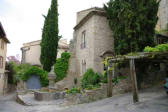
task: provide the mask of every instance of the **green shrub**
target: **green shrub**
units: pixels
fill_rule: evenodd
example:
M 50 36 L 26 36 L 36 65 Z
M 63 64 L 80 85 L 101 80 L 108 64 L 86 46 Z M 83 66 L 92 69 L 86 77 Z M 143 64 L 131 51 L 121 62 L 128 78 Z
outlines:
M 70 53 L 66 52 L 65 52 L 61 54 L 61 58 L 59 58 L 56 60 L 56 64 L 54 66 L 54 71 L 56 75 L 57 76 L 56 81 L 59 81 L 63 79 L 66 75 L 69 65 L 69 63 Z
M 48 85 L 48 77 L 46 76 L 49 74 L 45 71 L 36 66 L 32 66 L 26 70 L 24 71 L 26 72 L 23 72 L 22 78 L 25 82 L 26 81 L 30 78 L 31 75 L 35 75 L 39 77 L 40 79 L 41 85 L 44 87 Z
M 31 67 L 31 65 L 27 64 L 17 64 L 13 62 L 9 62 L 9 70 L 8 68 L 9 72 L 9 78 L 11 79 L 8 80 L 10 84 L 11 83 L 15 84 L 20 80 L 22 80 L 22 77 L 24 73 L 27 69 Z M 13 77 L 10 77 L 11 76 Z
M 87 85 L 87 89 L 86 87 L 85 90 L 91 90 L 95 89 L 100 88 L 100 84 L 96 84 L 98 85 Z
M 119 83 L 119 81 L 127 78 L 127 76 L 122 75 L 118 75 L 116 76 L 112 79 L 112 83 L 115 85 Z M 105 83 L 109 82 L 107 80 L 107 75 L 106 71 L 104 71 L 103 78 L 102 82 Z
M 81 93 L 81 92 L 80 88 L 76 88 L 75 87 L 71 88 L 71 89 L 66 91 L 67 94 L 74 94 Z
M 81 80 L 81 86 L 82 88 L 86 88 L 90 85 L 98 85 L 99 84 L 101 80 L 100 81 L 101 78 L 99 74 L 94 72 L 92 69 L 88 69 L 84 75 L 83 76 Z
M 148 47 L 150 46 L 145 47 L 144 52 L 164 52 L 168 51 L 168 44 L 162 44 L 158 45 L 154 47 Z

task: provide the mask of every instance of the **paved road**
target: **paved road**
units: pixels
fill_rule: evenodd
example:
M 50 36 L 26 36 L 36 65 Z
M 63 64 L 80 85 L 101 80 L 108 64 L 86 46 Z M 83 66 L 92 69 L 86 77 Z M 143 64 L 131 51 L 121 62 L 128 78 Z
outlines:
M 83 104 L 69 107 L 60 107 L 53 105 L 47 105 L 29 106 L 23 106 L 19 104 L 16 103 L 13 98 L 13 95 L 9 95 L 4 97 L 0 96 L 0 112 L 168 112 L 168 97 L 165 93 L 163 89 L 159 88 L 155 89 L 151 89 L 146 91 L 141 92 L 140 97 L 141 100 L 140 103 L 134 104 L 132 102 L 132 98 L 131 94 L 127 94 L 116 96 L 92 103 L 87 104 Z

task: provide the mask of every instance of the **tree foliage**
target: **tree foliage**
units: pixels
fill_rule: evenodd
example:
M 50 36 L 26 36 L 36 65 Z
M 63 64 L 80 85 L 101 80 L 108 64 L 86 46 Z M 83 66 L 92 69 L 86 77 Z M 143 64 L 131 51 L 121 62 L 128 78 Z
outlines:
M 157 15 L 159 5 L 159 1 L 157 0 L 110 0 L 105 6 L 104 4 L 104 8 L 107 14 L 107 18 L 109 21 L 110 28 L 111 28 L 114 34 L 115 50 L 116 54 L 125 54 L 131 52 L 143 51 L 144 47 L 148 45 L 153 46 L 154 44 L 154 38 L 155 30 L 154 30 L 157 23 L 158 18 Z
M 57 0 L 52 0 L 51 7 L 49 8 L 47 16 L 44 16 L 45 19 L 43 29 L 42 36 L 42 40 L 40 46 L 41 44 L 41 53 L 40 60 L 44 70 L 49 71 L 51 70 L 51 66 L 53 66 L 53 65 L 56 61 L 57 54 L 57 50 L 59 38 L 58 33 L 59 33 L 58 28 L 58 19 Z

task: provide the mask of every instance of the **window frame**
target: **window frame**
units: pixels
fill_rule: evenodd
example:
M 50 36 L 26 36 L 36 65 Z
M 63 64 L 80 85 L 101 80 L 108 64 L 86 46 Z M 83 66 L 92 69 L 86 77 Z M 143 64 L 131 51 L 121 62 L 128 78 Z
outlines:
M 5 45 L 3 38 L 1 41 L 1 49 L 4 49 L 4 45 Z
M 84 31 L 82 32 L 81 43 L 81 49 L 87 48 L 86 47 L 86 31 Z
M 3 68 L 3 61 L 4 61 L 2 56 L 0 56 L 0 68 Z

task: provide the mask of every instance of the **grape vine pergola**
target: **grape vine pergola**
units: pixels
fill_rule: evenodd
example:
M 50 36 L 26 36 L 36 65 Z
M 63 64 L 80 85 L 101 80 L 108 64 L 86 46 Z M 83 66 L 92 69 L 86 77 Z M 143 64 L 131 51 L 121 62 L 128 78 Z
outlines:
M 107 92 L 107 96 L 110 97 L 112 96 L 112 91 L 113 87 L 112 83 L 112 79 L 114 75 L 114 69 L 110 69 L 115 66 L 112 66 L 122 61 L 128 61 L 130 66 L 130 73 L 132 86 L 133 100 L 134 103 L 139 102 L 138 90 L 137 83 L 136 73 L 135 68 L 136 70 L 135 62 L 136 60 L 140 60 L 140 59 L 144 61 L 153 62 L 168 63 L 168 52 L 149 52 L 151 53 L 144 52 L 140 52 L 135 54 L 130 55 L 116 56 L 115 56 L 108 58 L 108 67 L 107 71 L 108 75 Z

